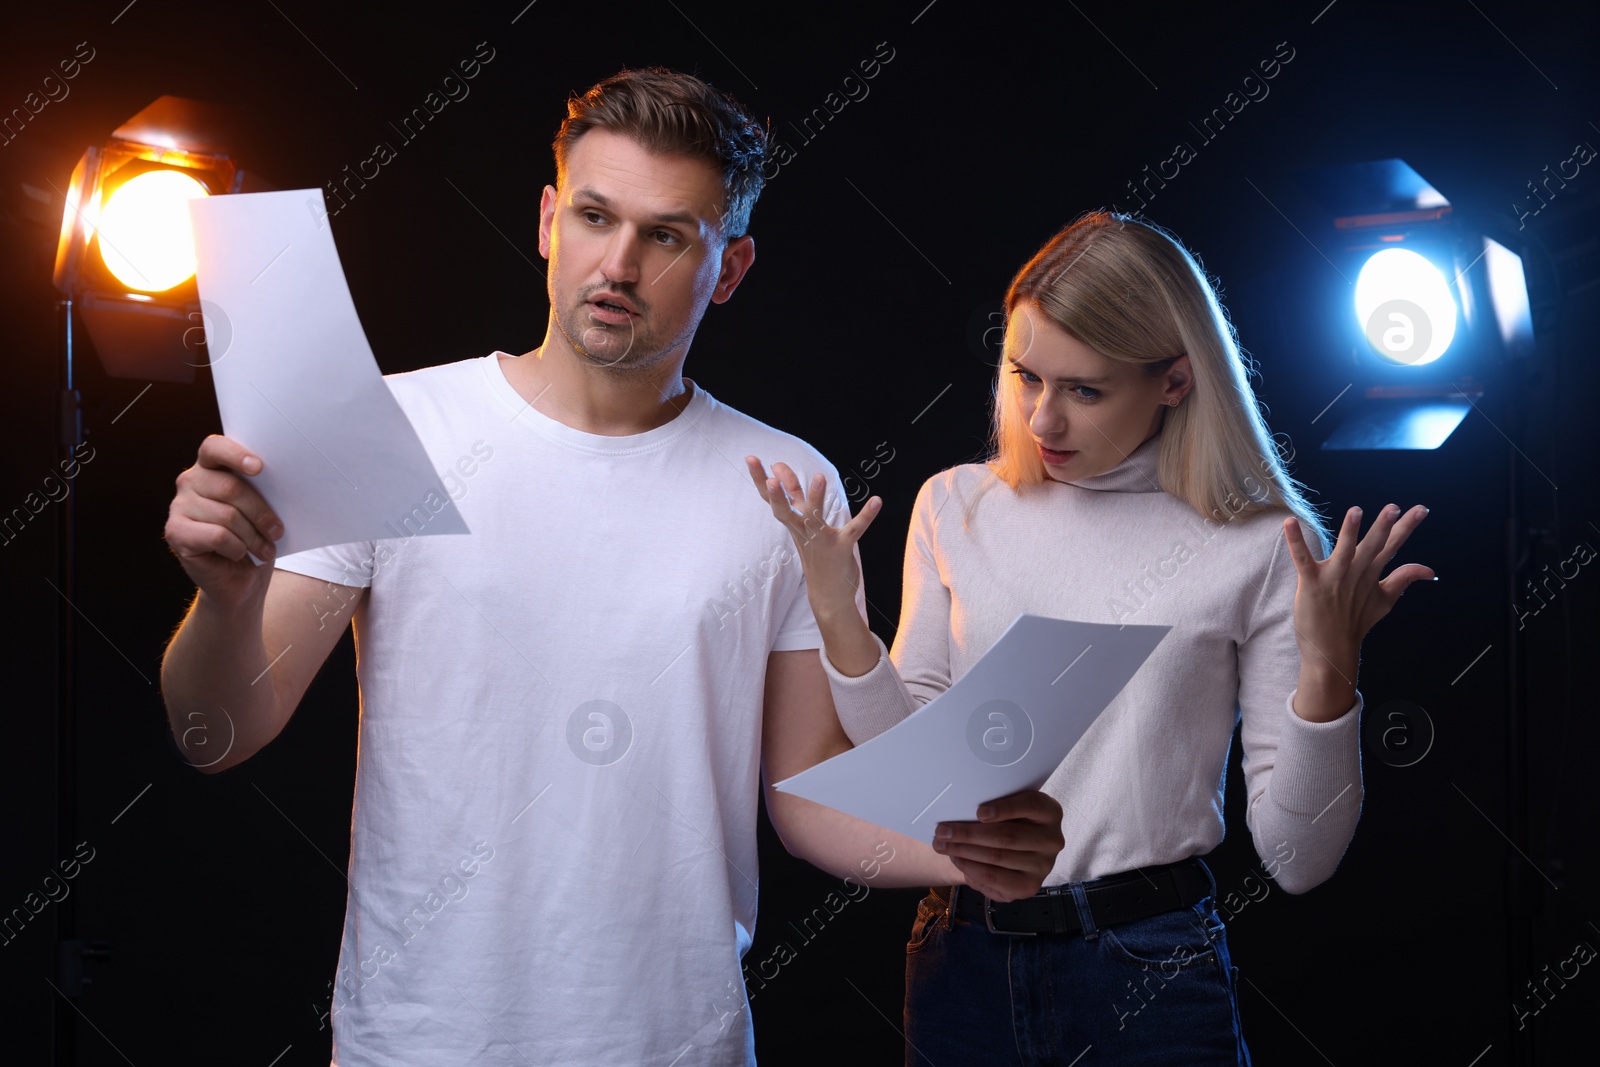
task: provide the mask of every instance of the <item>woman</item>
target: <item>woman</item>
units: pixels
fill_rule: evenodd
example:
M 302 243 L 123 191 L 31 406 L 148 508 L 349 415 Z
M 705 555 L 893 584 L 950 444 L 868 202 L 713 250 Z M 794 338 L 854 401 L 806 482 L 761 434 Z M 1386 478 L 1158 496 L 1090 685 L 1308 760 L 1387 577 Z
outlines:
M 1331 554 L 1321 522 L 1284 468 L 1258 411 L 1232 329 L 1202 268 L 1166 231 L 1128 217 L 1095 212 L 1061 231 L 1019 272 L 1006 295 L 1007 332 L 995 395 L 993 454 L 987 463 L 958 466 L 930 478 L 919 493 L 906 549 L 902 614 L 892 653 L 870 632 L 851 599 L 859 574 L 853 547 L 882 506 L 876 497 L 838 529 L 821 524 L 822 479 L 804 489 L 781 463 L 759 481 L 776 515 L 795 535 L 825 646 L 824 662 L 843 727 L 857 745 L 888 728 L 959 679 L 1021 612 L 1092 622 L 1170 625 L 1171 631 L 1043 787 L 1062 806 L 1065 844 L 1038 897 L 997 904 L 963 886 L 933 889 L 921 904 L 907 952 L 907 1063 L 1069 1063 L 1092 1045 L 1098 1062 L 1184 1064 L 1249 1063 L 1238 1022 L 1236 992 L 1212 877 L 1198 859 L 1223 839 L 1223 783 L 1233 728 L 1241 716 L 1249 827 L 1261 860 L 1286 892 L 1304 892 L 1330 876 L 1353 834 L 1360 806 L 1358 657 L 1362 638 L 1411 582 L 1433 577 L 1417 563 L 1378 575 L 1428 512 L 1385 507 L 1363 539 L 1358 508 L 1346 513 Z M 984 860 L 983 852 L 935 843 L 960 866 Z

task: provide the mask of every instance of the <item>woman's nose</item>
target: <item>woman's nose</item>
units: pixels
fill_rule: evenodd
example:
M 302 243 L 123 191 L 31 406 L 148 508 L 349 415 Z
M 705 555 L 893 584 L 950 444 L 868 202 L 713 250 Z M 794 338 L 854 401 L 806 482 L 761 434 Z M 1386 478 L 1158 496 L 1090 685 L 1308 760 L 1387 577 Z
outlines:
M 1047 436 L 1058 432 L 1065 427 L 1059 400 L 1054 394 L 1054 389 L 1046 385 L 1041 391 L 1029 420 L 1029 424 L 1036 436 Z

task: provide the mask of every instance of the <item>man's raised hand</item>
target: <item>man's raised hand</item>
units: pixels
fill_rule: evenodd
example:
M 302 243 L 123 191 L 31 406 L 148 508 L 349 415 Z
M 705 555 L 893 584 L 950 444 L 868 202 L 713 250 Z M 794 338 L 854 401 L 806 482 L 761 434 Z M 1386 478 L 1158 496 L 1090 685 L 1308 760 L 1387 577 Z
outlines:
M 254 595 L 263 595 L 274 568 L 252 564 L 247 552 L 269 563 L 277 556 L 274 541 L 283 536 L 283 524 L 248 480 L 262 469 L 262 461 L 236 440 L 213 434 L 202 442 L 195 464 L 176 477 L 177 492 L 170 506 L 164 536 L 185 570 L 204 594 L 225 603 L 236 603 Z

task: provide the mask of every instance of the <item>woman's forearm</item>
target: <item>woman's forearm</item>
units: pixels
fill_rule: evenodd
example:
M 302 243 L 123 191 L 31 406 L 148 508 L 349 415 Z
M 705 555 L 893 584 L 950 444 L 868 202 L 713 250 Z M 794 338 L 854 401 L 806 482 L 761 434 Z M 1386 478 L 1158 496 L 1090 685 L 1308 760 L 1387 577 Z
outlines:
M 965 884 L 965 878 L 949 858 L 937 853 L 926 843 L 803 798 L 768 788 L 766 795 L 768 813 L 775 829 L 789 853 L 837 877 L 873 877 L 878 887 L 889 888 Z
M 880 650 L 857 606 L 853 596 L 840 603 L 817 603 L 821 597 L 812 595 L 813 613 L 822 635 L 825 653 L 830 663 L 839 673 L 848 677 L 859 677 L 870 672 L 879 661 Z

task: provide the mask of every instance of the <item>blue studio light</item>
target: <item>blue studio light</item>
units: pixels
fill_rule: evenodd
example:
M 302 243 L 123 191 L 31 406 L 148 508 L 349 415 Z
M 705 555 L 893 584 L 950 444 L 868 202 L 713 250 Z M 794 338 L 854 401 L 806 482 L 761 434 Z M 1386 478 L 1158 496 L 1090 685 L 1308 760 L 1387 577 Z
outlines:
M 1339 398 L 1356 389 L 1354 401 L 1345 403 L 1323 450 L 1413 451 L 1440 449 L 1482 397 L 1513 371 L 1514 365 L 1535 355 L 1532 307 L 1520 241 L 1512 236 L 1510 248 L 1489 237 L 1488 227 L 1501 225 L 1489 217 L 1461 216 L 1443 193 L 1402 159 L 1391 158 L 1318 167 L 1295 175 L 1327 222 L 1328 257 L 1343 279 L 1356 279 L 1329 308 L 1341 366 Z
M 1457 305 L 1445 275 L 1433 262 L 1408 248 L 1387 248 L 1372 254 L 1361 267 L 1355 286 L 1354 305 L 1357 320 L 1373 351 L 1385 360 L 1398 365 L 1423 366 L 1440 358 L 1448 349 L 1456 333 Z

